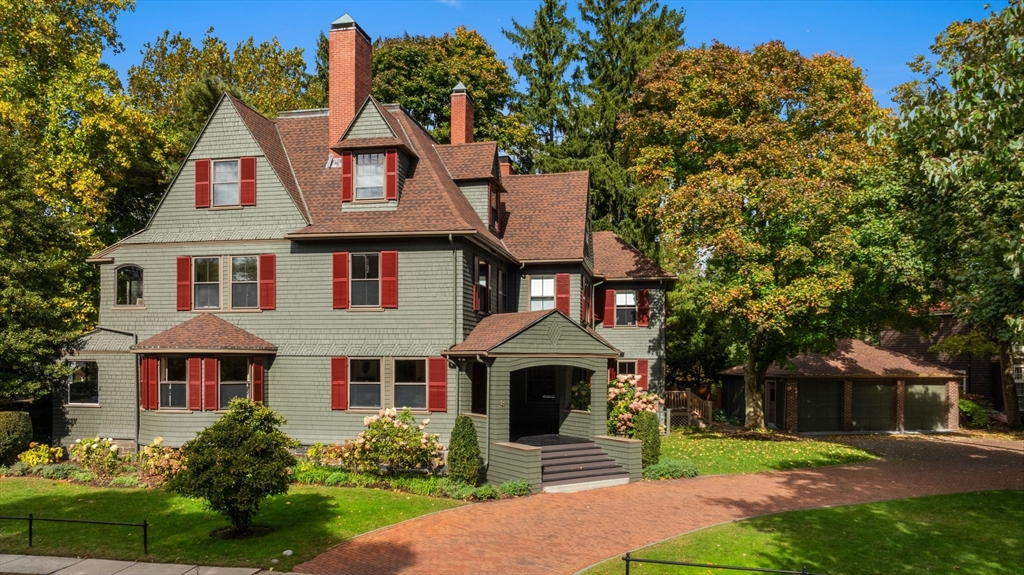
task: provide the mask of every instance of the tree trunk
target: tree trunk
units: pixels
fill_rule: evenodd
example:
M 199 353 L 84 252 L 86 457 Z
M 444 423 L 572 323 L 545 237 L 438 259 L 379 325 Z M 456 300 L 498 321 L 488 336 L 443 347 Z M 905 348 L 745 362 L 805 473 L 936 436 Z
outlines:
M 1019 411 L 1020 407 L 1018 402 L 1013 375 L 1013 360 L 1011 342 L 1001 341 L 999 344 L 999 355 L 1001 379 L 1001 385 L 1003 393 L 1004 410 L 1006 414 L 1008 423 L 1010 427 L 1016 428 L 1021 426 L 1021 421 Z
M 763 338 L 763 331 L 758 330 L 748 347 L 745 371 L 745 428 L 765 428 L 765 423 L 763 399 L 765 380 L 765 376 L 767 369 L 759 359 Z

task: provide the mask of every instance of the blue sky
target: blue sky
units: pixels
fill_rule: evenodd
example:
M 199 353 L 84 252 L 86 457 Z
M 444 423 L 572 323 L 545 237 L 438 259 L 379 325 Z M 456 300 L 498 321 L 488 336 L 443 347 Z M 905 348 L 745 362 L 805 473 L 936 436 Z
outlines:
M 662 3 L 685 10 L 686 45 L 698 45 L 716 40 L 745 49 L 775 38 L 806 55 L 832 51 L 851 58 L 866 71 L 868 84 L 881 104 L 890 105 L 889 89 L 912 78 L 905 64 L 918 54 L 926 53 L 935 36 L 953 20 L 980 19 L 987 14 L 982 1 L 949 0 L 857 1 L 796 0 L 694 0 L 683 2 L 671 1 Z M 462 24 L 477 30 L 492 44 L 500 58 L 509 58 L 514 49 L 500 31 L 511 26 L 512 18 L 522 24 L 530 23 L 540 0 L 389 0 L 367 1 L 173 0 L 139 0 L 135 12 L 122 14 L 117 23 L 125 50 L 119 54 L 106 53 L 105 60 L 126 80 L 128 67 L 141 61 L 140 50 L 166 29 L 199 39 L 210 26 L 230 46 L 253 35 L 257 42 L 277 36 L 284 47 L 305 47 L 307 61 L 312 65 L 316 37 L 334 18 L 349 12 L 372 38 L 409 34 L 439 35 Z M 575 15 L 575 0 L 570 0 L 570 12 Z M 997 10 L 1004 4 L 996 0 L 992 4 Z

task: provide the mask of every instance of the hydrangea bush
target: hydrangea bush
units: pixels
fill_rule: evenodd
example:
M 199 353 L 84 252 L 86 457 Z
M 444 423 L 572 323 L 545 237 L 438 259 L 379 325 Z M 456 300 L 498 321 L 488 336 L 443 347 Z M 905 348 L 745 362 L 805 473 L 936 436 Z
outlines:
M 110 475 L 115 473 L 121 464 L 118 447 L 113 442 L 112 438 L 95 438 L 77 439 L 70 449 L 72 461 L 84 468 L 98 475 Z
M 163 445 L 163 437 L 156 437 L 152 444 L 142 448 L 137 456 L 140 471 L 147 475 L 165 478 L 173 477 L 181 470 L 184 460 L 180 451 Z
M 18 455 L 18 460 L 27 466 L 32 467 L 56 463 L 62 459 L 64 455 L 62 447 L 51 447 L 46 444 L 31 442 L 28 450 Z
M 607 427 L 609 435 L 633 437 L 635 428 L 633 420 L 638 413 L 645 412 L 657 413 L 664 400 L 656 394 L 638 389 L 637 385 L 641 376 L 630 374 L 623 374 L 608 383 L 608 403 L 607 407 L 608 419 Z
M 425 418 L 419 425 L 407 408 L 399 412 L 395 409 L 389 408 L 380 411 L 378 415 L 366 417 L 363 422 L 368 428 L 343 446 L 341 457 L 344 466 L 352 470 L 388 474 L 399 471 L 419 469 L 434 470 L 442 463 L 442 447 L 436 434 L 430 434 L 424 431 L 430 420 Z

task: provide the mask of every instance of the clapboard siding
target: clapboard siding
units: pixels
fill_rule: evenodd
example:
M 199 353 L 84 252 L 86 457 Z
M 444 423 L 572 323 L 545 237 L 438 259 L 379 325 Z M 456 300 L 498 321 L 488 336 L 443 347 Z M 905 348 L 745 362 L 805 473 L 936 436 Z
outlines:
M 83 337 L 83 349 L 67 359 L 73 361 L 96 361 L 99 387 L 99 406 L 63 405 L 62 401 L 54 401 L 54 444 L 68 446 L 77 439 L 100 436 L 121 440 L 135 440 L 135 419 L 137 399 L 134 383 L 137 371 L 135 356 L 123 350 L 133 342 L 133 338 L 101 332 L 95 332 Z M 122 348 L 113 350 L 103 348 Z
M 565 418 L 562 422 L 559 429 L 560 434 L 572 437 L 587 438 L 591 437 L 593 433 L 593 428 L 590 413 L 577 411 L 571 411 L 565 414 Z
M 546 317 L 507 342 L 494 348 L 492 353 L 513 353 L 518 354 L 535 353 L 539 350 L 556 350 L 561 354 L 590 354 L 615 353 L 596 338 L 581 329 L 572 321 L 557 313 L 553 313 Z
M 492 445 L 490 461 L 487 472 L 487 481 L 495 485 L 499 485 L 508 481 L 518 479 L 525 479 L 529 484 L 532 492 L 536 493 L 541 491 L 542 487 L 541 470 L 541 449 L 537 447 L 522 446 L 518 444 L 497 443 Z
M 462 192 L 485 225 L 490 225 L 489 218 L 489 187 L 487 181 L 471 181 L 458 184 Z
M 364 107 L 355 119 L 350 127 L 345 139 L 378 138 L 394 137 L 395 135 L 390 128 L 376 107 L 371 104 Z
M 642 448 L 640 440 L 616 437 L 598 436 L 593 439 L 602 450 L 625 470 L 629 473 L 630 481 L 639 481 L 642 477 Z

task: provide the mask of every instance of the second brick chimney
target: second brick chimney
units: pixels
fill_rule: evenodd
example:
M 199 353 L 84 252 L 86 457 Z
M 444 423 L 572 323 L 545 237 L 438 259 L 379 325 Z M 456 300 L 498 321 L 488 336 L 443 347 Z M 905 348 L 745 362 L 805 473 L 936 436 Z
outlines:
M 333 146 L 341 137 L 361 105 L 371 93 L 372 75 L 372 49 L 369 37 L 347 13 L 332 22 L 329 38 L 329 146 Z
M 472 99 L 469 95 L 465 86 L 460 82 L 453 89 L 451 95 L 451 131 L 450 144 L 457 144 L 473 143 L 474 139 L 473 133 L 474 127 L 474 109 Z

